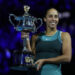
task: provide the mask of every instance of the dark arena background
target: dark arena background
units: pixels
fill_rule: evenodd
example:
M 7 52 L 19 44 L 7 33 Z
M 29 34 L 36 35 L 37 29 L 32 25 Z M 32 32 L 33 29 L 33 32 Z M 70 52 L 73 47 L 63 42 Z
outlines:
M 56 8 L 59 12 L 60 22 L 59 20 L 58 29 L 64 31 L 65 31 L 70 33 L 72 41 L 72 59 L 70 63 L 63 64 L 62 67 L 62 74 L 65 75 L 74 75 L 75 73 L 74 69 L 75 71 L 75 32 L 74 34 L 75 30 L 75 0 L 0 0 L 0 75 L 8 75 L 9 73 L 12 74 L 11 71 L 10 67 L 12 63 L 11 60 L 12 62 L 12 51 L 15 50 L 20 50 L 21 48 L 22 41 L 21 38 L 21 33 L 15 30 L 11 23 L 9 21 L 9 14 L 13 13 L 14 14 L 17 16 L 20 16 L 24 14 L 24 10 L 23 7 L 24 5 L 28 5 L 30 6 L 30 10 L 29 13 L 33 16 L 37 17 L 38 18 L 42 18 L 42 20 L 44 16 L 44 12 L 49 8 Z M 37 31 L 44 31 L 44 26 L 43 28 L 44 22 L 41 28 L 40 26 L 40 29 Z M 15 75 L 16 75 L 16 72 L 18 71 L 13 71 Z M 34 33 L 30 33 L 30 38 L 31 36 Z M 22 72 L 18 72 L 18 74 L 22 74 Z M 24 75 L 26 75 L 26 72 L 24 72 Z

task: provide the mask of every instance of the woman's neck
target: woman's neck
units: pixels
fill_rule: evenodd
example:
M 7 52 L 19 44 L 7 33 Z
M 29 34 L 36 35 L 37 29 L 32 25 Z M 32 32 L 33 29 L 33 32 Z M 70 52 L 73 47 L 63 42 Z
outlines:
M 56 27 L 55 29 L 47 29 L 45 35 L 49 36 L 54 35 L 57 31 Z

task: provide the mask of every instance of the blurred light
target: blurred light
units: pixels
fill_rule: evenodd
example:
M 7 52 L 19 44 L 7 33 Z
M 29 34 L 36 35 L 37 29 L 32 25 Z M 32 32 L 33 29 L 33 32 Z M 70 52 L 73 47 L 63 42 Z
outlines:
M 66 4 L 66 9 L 70 10 L 71 8 L 70 4 Z
M 9 59 L 11 56 L 10 52 L 7 50 L 5 50 L 6 59 L 7 57 Z
M 17 37 L 17 39 L 21 37 L 21 32 L 18 32 L 17 35 L 16 39 Z
M 65 4 L 65 8 L 68 10 L 70 10 L 71 9 L 70 0 L 64 0 Z
M 59 17 L 61 20 L 62 16 L 62 13 L 59 13 Z
M 64 18 L 69 18 L 70 17 L 70 13 L 68 12 L 64 12 L 63 15 Z
M 71 16 L 70 13 L 71 12 L 62 12 L 64 13 L 59 13 L 59 17 L 60 19 L 65 18 L 69 18 Z

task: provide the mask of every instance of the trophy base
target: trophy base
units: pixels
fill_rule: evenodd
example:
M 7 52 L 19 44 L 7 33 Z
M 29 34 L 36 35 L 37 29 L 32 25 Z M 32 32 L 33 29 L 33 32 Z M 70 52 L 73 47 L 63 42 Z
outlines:
M 28 67 L 24 66 L 13 66 L 9 68 L 13 70 L 24 71 L 28 71 Z
M 32 68 L 36 66 L 33 66 L 34 59 L 33 61 L 34 57 L 33 54 L 29 51 L 14 51 L 13 54 L 12 58 L 13 56 L 12 60 L 13 59 L 12 63 L 13 65 L 12 66 L 19 67 L 23 67 Z
M 25 66 L 19 65 L 21 66 L 11 66 L 10 69 L 14 70 L 23 71 L 27 71 L 31 69 L 36 69 L 36 67 L 34 66 Z

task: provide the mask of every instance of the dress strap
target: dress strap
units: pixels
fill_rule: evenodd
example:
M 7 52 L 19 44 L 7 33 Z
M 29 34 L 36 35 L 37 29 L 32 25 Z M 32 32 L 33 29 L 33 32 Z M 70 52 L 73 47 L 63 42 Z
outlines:
M 57 30 L 59 31 L 58 32 L 57 39 L 62 43 L 61 37 L 62 31 Z

